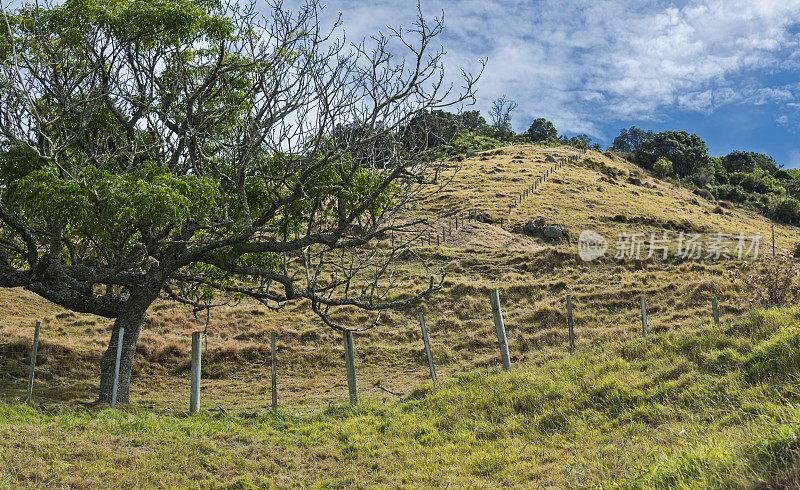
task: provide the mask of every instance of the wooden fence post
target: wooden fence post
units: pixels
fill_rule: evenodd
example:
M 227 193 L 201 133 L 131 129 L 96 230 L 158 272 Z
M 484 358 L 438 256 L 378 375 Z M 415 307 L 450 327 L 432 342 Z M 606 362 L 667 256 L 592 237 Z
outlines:
M 189 414 L 194 414 L 199 411 L 200 401 L 201 364 L 202 348 L 202 332 L 192 332 L 191 374 L 190 403 Z
M 272 411 L 276 412 L 278 407 L 277 402 L 277 389 L 276 366 L 276 333 L 272 331 L 271 336 L 271 381 L 272 403 Z
M 124 328 L 120 327 L 118 331 L 117 341 L 118 343 L 117 347 L 114 377 L 111 400 L 111 408 L 115 409 L 116 402 L 118 390 L 119 373 L 120 367 L 122 348 L 124 336 Z
M 572 296 L 567 294 L 567 311 L 569 338 L 570 353 L 572 353 L 575 347 L 574 342 L 574 331 L 572 311 Z
M 429 365 L 431 377 L 435 386 L 437 380 L 436 375 L 434 363 L 430 347 L 429 340 L 425 323 L 424 318 L 424 314 L 421 312 L 419 312 L 419 319 L 423 337 L 424 344 Z
M 30 363 L 28 385 L 27 389 L 26 404 L 31 402 L 36 361 L 38 350 L 38 345 L 41 322 L 36 320 L 35 328 L 34 337 L 31 354 L 31 359 Z
M 646 301 L 644 296 L 642 296 L 641 299 L 642 326 L 643 330 L 643 337 L 647 337 L 648 326 L 647 325 L 647 320 Z
M 344 330 L 343 333 L 343 338 L 345 357 L 346 370 L 350 402 L 353 406 L 358 403 L 358 397 L 356 381 L 355 360 L 352 331 Z
M 503 369 L 509 371 L 511 366 L 506 334 L 500 303 L 499 294 L 498 290 L 495 289 L 490 291 L 490 299 L 494 321 L 498 338 L 501 354 Z
M 719 326 L 719 317 L 718 306 L 718 302 L 716 297 L 715 297 L 713 298 L 712 299 L 712 312 L 715 326 Z

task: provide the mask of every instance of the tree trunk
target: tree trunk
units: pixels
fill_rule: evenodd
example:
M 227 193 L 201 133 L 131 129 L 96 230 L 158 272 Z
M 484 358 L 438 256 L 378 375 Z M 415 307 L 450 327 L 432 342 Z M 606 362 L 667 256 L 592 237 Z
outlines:
M 139 335 L 148 308 L 157 297 L 159 292 L 149 291 L 131 295 L 114 323 L 108 347 L 101 361 L 101 368 L 99 394 L 98 398 L 100 402 L 110 403 L 112 397 L 119 329 L 124 328 L 123 342 L 120 363 L 117 397 L 117 402 L 124 403 L 129 403 L 129 392 L 132 367 Z

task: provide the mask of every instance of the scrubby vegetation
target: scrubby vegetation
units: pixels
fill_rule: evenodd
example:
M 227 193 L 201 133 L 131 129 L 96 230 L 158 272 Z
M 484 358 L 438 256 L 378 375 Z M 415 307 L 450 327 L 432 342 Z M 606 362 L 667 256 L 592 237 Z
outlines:
M 727 155 L 719 157 L 710 157 L 705 142 L 697 135 L 682 131 L 668 131 L 656 133 L 635 127 L 622 130 L 614 142 L 612 148 L 631 161 L 654 172 L 661 177 L 671 177 L 682 183 L 708 192 L 716 198 L 736 202 L 759 210 L 773 219 L 787 223 L 796 223 L 800 217 L 800 172 L 796 169 L 783 170 L 770 155 L 745 151 L 734 151 Z

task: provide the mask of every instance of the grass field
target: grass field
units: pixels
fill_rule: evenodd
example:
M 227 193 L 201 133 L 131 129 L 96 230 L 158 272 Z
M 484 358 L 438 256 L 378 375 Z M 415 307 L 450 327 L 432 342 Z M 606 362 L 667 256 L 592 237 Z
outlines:
M 743 260 L 580 260 L 574 243 L 555 245 L 518 233 L 524 222 L 538 215 L 577 234 L 591 228 L 609 239 L 613 255 L 617 233 L 762 233 L 762 246 L 769 243 L 771 222 L 751 210 L 722 208 L 672 183 L 660 181 L 613 155 L 593 152 L 558 171 L 508 215 L 508 203 L 550 166 L 545 155 L 576 155 L 574 149 L 525 146 L 494 150 L 466 160 L 447 188 L 411 212 L 433 218 L 478 209 L 505 225 L 466 222 L 439 246 L 413 244 L 410 249 L 429 269 L 409 264 L 397 272 L 403 288 L 424 286 L 431 270 L 445 270 L 444 288 L 411 309 L 384 313 L 379 327 L 355 336 L 361 406 L 349 408 L 340 335 L 324 327 L 301 301 L 275 313 L 248 303 L 221 307 L 211 312 L 203 369 L 202 414 L 187 419 L 190 333 L 206 328 L 206 318 L 165 300 L 152 306 L 139 343 L 131 388 L 132 405 L 115 412 L 81 404 L 96 398 L 99 360 L 110 336 L 111 320 L 68 312 L 24 290 L 0 290 L 0 486 L 271 486 L 496 486 L 500 485 L 678 487 L 778 486 L 796 483 L 797 383 L 797 310 L 754 311 L 731 277 Z M 514 367 L 511 373 L 501 373 L 488 292 L 499 289 Z M 43 321 L 33 408 L 22 406 L 35 319 Z M 269 333 L 278 333 L 279 414 L 269 414 Z M 432 391 L 417 316 L 424 312 L 441 387 Z M 573 296 L 577 351 L 569 356 L 564 298 Z M 789 251 L 800 237 L 795 227 L 775 225 L 777 251 Z M 651 337 L 642 341 L 639 297 L 646 296 Z M 711 326 L 711 298 L 718 298 L 723 326 Z M 355 327 L 368 323 L 368 315 L 354 311 L 346 320 Z M 379 385 L 404 393 L 401 398 L 385 393 Z
M 200 414 L 189 418 L 139 409 L 114 411 L 53 406 L 37 409 L 20 404 L 0 404 L 0 484 L 56 486 L 223 486 L 233 488 L 310 485 L 331 488 L 357 486 L 424 487 L 458 486 L 489 487 L 539 484 L 544 487 L 631 486 L 638 488 L 795 486 L 800 482 L 797 471 L 800 415 L 797 370 L 800 360 L 800 309 L 753 312 L 745 320 L 717 327 L 707 326 L 607 344 L 602 348 L 587 348 L 571 356 L 554 353 L 515 367 L 511 373 L 481 368 L 449 380 L 436 389 L 423 384 L 400 402 L 371 400 L 356 408 L 340 404 L 305 416 L 287 413 L 256 416 Z

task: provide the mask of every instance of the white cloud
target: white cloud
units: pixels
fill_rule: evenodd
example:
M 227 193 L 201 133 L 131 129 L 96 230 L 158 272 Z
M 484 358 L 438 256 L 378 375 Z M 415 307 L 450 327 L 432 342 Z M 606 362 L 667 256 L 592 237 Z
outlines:
M 726 104 L 794 104 L 800 102 L 800 86 L 773 84 L 768 76 L 771 72 L 800 70 L 800 41 L 794 19 L 800 19 L 800 0 L 695 0 L 668 6 L 661 0 L 636 1 L 632 0 L 463 0 L 459 1 L 425 0 L 421 8 L 426 15 L 435 15 L 444 9 L 447 28 L 440 41 L 448 51 L 447 65 L 454 75 L 460 67 L 474 70 L 480 57 L 490 58 L 479 88 L 478 108 L 486 115 L 492 99 L 505 93 L 520 104 L 513 116 L 516 130 L 524 130 L 534 117 L 548 117 L 561 131 L 586 133 L 604 139 L 599 127 L 610 122 L 632 120 L 658 120 L 666 111 L 685 110 L 709 113 Z M 369 35 L 387 25 L 409 25 L 417 9 L 413 2 L 344 0 L 327 4 L 327 16 L 340 12 L 350 41 Z
M 787 124 L 789 120 L 788 116 L 787 115 L 783 115 L 779 117 L 776 120 L 777 123 L 782 126 Z

